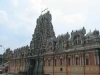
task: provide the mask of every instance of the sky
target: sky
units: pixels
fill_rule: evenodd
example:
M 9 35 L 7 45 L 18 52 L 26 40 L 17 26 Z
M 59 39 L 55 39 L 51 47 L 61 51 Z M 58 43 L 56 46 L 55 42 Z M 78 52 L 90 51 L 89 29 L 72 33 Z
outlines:
M 30 45 L 30 42 L 32 38 L 32 34 L 34 33 L 35 25 L 36 27 L 36 22 L 37 18 L 41 15 L 41 11 L 47 8 L 49 8 L 48 9 L 52 15 L 52 22 L 56 36 L 59 35 L 64 34 L 68 32 L 71 33 L 72 30 L 77 30 L 83 28 L 83 26 L 85 27 L 87 34 L 91 29 L 91 31 L 96 30 L 94 29 L 100 30 L 100 0 L 0 0 L 0 45 L 2 45 L 5 49 L 7 48 L 11 48 L 11 50 L 13 50 L 20 47 L 28 45 Z M 2 54 L 5 50 L 1 47 L 0 48 L 0 54 Z M 42 14 L 44 14 L 43 12 Z

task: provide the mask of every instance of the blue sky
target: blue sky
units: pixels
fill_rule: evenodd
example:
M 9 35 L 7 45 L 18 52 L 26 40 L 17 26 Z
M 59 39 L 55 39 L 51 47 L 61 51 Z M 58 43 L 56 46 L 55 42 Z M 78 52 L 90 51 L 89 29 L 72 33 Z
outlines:
M 0 44 L 4 46 L 5 48 L 5 49 L 10 47 L 12 50 L 16 48 L 24 46 L 28 44 L 29 45 L 32 38 L 32 34 L 34 33 L 34 29 L 36 25 L 36 20 L 39 16 L 40 15 L 42 10 L 46 8 L 51 12 L 52 16 L 52 21 L 56 35 L 56 36 L 60 34 L 65 34 L 66 32 L 70 32 L 69 33 L 73 30 L 79 29 L 83 27 L 83 25 L 86 29 L 88 34 L 91 28 L 91 32 L 92 31 L 96 28 L 98 30 L 100 30 L 100 1 L 98 0 L 0 0 Z M 4 52 L 3 48 L 0 48 L 0 54 Z

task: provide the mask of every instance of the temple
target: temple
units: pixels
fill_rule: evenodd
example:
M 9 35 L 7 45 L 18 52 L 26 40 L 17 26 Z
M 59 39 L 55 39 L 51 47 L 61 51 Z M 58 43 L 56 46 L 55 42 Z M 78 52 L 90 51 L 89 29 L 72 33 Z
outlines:
M 30 46 L 24 46 L 20 48 L 15 49 L 13 53 L 9 54 L 10 55 L 9 62 L 9 67 L 8 71 L 14 73 L 22 73 L 28 75 L 100 75 L 100 39 L 99 30 L 97 30 L 95 29 L 92 33 L 91 31 L 86 34 L 86 30 L 83 26 L 81 29 L 77 30 L 72 30 L 72 32 L 70 33 L 66 32 L 65 34 L 57 36 L 56 38 L 55 33 L 53 29 L 52 21 L 52 17 L 49 11 L 48 12 L 42 15 L 41 14 L 37 20 L 37 24 L 36 27 L 32 36 L 32 39 L 30 43 Z

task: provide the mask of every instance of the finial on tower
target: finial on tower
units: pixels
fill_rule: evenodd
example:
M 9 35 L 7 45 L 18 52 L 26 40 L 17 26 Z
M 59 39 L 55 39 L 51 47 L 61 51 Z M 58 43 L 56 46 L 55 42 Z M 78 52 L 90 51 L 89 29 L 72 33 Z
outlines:
M 45 12 L 46 11 L 48 11 L 48 8 L 44 9 L 42 12 L 41 10 L 41 14 Z

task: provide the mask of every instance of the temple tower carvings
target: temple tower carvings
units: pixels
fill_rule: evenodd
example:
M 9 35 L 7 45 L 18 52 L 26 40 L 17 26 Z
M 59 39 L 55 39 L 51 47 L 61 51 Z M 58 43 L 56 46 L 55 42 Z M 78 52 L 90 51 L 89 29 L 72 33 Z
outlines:
M 42 15 L 41 14 L 37 20 L 37 23 L 34 33 L 32 37 L 32 40 L 30 44 L 30 47 L 33 52 L 33 53 L 37 55 L 38 51 L 40 55 L 41 54 L 45 51 L 46 45 L 47 40 L 50 38 L 55 37 L 55 33 L 53 29 L 52 22 L 52 17 L 49 11 L 48 12 Z

